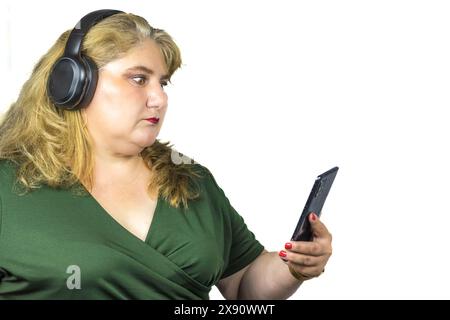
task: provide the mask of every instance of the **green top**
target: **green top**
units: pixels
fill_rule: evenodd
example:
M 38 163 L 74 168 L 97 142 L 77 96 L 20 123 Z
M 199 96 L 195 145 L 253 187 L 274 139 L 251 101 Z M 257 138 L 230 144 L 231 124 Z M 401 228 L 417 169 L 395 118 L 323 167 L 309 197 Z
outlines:
M 219 280 L 236 272 L 249 264 L 263 251 L 263 247 L 248 229 L 242 217 L 236 212 L 208 169 L 198 164 L 204 178 L 197 178 L 201 189 L 201 198 L 189 202 L 189 210 L 172 208 L 162 197 L 158 197 L 155 213 L 146 239 L 143 241 L 116 222 L 91 195 L 75 195 L 72 191 L 44 186 L 20 197 L 11 190 L 15 180 L 15 166 L 10 161 L 0 160 L 0 299 L 209 299 L 209 291 Z

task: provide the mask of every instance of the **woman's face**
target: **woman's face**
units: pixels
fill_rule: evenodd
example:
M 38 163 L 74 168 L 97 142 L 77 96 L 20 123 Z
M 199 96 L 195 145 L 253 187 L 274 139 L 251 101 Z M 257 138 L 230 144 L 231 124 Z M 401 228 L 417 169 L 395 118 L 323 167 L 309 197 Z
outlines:
M 167 84 L 167 69 L 162 55 L 158 46 L 154 40 L 146 39 L 143 43 L 129 51 L 124 57 L 112 61 L 100 69 L 96 90 L 92 101 L 82 113 L 88 129 L 94 141 L 96 151 L 117 155 L 137 155 L 146 147 L 152 145 L 159 133 L 167 109 L 168 99 L 163 87 Z M 153 117 L 159 118 L 159 122 L 155 124 L 147 120 Z

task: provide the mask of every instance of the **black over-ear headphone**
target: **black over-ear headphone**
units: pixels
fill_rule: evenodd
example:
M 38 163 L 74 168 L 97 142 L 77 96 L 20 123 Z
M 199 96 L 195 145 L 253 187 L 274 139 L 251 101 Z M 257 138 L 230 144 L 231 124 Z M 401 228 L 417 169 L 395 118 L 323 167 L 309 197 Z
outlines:
M 51 70 L 47 84 L 47 91 L 49 97 L 56 107 L 69 110 L 77 110 L 89 104 L 94 94 L 97 83 L 98 75 L 98 70 L 96 65 L 93 60 L 88 57 L 81 54 L 81 47 L 83 39 L 90 28 L 100 21 L 112 15 L 124 12 L 116 10 L 103 9 L 91 12 L 82 18 L 71 32 L 68 38 L 63 56 L 56 61 Z

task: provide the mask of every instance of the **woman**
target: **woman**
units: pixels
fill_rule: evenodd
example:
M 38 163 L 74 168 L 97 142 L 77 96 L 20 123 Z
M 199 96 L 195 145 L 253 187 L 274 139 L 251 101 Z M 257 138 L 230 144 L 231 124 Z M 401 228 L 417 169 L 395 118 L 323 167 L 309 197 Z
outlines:
M 331 235 L 313 213 L 310 217 L 315 236 L 314 242 L 288 242 L 280 252 L 267 252 L 248 229 L 241 216 L 236 212 L 208 169 L 200 164 L 174 161 L 177 154 L 169 145 L 156 139 L 165 117 L 168 99 L 164 87 L 181 64 L 180 50 L 166 31 L 153 28 L 141 17 L 116 11 L 102 10 L 86 15 L 72 32 L 66 31 L 36 65 L 30 78 L 24 85 L 16 102 L 10 107 L 0 126 L 0 299 L 208 299 L 211 286 L 216 285 L 226 299 L 284 299 L 293 294 L 302 282 L 320 274 L 331 254 Z

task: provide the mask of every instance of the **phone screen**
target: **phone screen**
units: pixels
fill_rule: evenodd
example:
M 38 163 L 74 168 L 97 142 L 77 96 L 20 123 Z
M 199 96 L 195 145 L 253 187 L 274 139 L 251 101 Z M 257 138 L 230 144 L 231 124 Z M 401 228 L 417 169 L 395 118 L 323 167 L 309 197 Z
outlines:
M 291 240 L 296 241 L 312 241 L 313 236 L 310 223 L 308 217 L 311 212 L 315 213 L 319 216 L 321 215 L 321 211 L 339 168 L 335 167 L 318 176 L 315 181 L 312 189 L 296 227 L 291 239 Z

